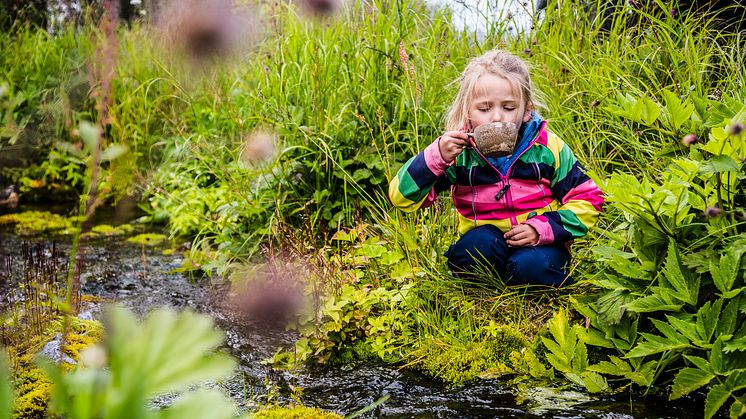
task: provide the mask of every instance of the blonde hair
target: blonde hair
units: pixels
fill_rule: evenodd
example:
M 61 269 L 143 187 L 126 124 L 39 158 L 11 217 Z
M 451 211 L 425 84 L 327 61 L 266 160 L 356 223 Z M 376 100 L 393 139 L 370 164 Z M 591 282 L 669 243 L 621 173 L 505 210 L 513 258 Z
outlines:
M 466 67 L 458 80 L 460 84 L 459 90 L 454 101 L 446 115 L 445 127 L 447 131 L 464 129 L 468 122 L 468 113 L 471 97 L 478 79 L 485 74 L 491 74 L 508 80 L 518 94 L 522 105 L 527 106 L 535 104 L 532 95 L 532 89 L 528 66 L 523 60 L 504 50 L 491 50 L 478 57 L 474 58 Z

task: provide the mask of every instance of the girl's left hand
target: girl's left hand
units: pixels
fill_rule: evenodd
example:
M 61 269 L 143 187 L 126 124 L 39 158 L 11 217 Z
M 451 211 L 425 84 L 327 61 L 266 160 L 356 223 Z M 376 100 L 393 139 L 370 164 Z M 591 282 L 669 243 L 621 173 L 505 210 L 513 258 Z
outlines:
M 532 246 L 539 242 L 539 235 L 535 228 L 527 224 L 520 224 L 511 228 L 512 229 L 503 235 L 506 241 L 509 246 L 516 247 Z

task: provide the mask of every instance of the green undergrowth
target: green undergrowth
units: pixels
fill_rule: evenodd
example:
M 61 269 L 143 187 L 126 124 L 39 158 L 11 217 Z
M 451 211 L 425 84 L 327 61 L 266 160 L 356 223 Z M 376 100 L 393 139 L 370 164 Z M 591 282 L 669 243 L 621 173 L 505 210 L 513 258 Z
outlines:
M 361 225 L 355 228 L 340 230 L 334 235 L 330 245 L 311 253 L 290 253 L 272 264 L 284 267 L 275 275 L 282 276 L 302 269 L 305 274 L 302 281 L 308 291 L 309 304 L 296 325 L 300 338 L 292 350 L 278 353 L 272 359 L 273 365 L 291 367 L 302 363 L 321 364 L 389 363 L 420 371 L 449 385 L 460 385 L 482 378 L 503 376 L 548 379 L 553 374 L 546 361 L 538 337 L 546 332 L 543 327 L 555 310 L 568 304 L 573 291 L 561 291 L 539 288 L 495 288 L 487 284 L 464 284 L 444 271 L 445 260 L 441 254 L 432 255 L 434 264 L 413 270 L 411 257 L 443 239 L 440 235 L 426 229 L 420 231 L 420 247 L 415 242 L 410 249 L 397 247 L 394 233 L 379 226 Z M 303 251 L 302 240 L 287 241 L 288 248 Z M 583 292 L 576 287 L 574 293 Z
M 43 211 L 26 211 L 26 212 L 2 215 L 0 217 L 0 226 L 8 225 L 13 226 L 15 233 L 22 236 L 30 236 L 43 234 L 52 235 L 70 235 L 74 233 L 77 223 L 77 217 L 65 217 L 61 215 Z
M 332 419 L 341 418 L 344 416 L 331 412 L 326 412 L 320 409 L 304 406 L 292 406 L 284 407 L 276 406 L 261 410 L 248 416 L 253 419 L 303 419 L 307 418 Z

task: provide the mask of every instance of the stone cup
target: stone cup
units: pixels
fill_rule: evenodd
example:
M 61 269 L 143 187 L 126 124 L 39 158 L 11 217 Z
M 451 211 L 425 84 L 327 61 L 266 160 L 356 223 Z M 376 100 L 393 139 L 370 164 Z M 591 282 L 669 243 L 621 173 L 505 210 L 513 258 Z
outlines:
M 517 137 L 517 128 L 515 124 L 511 122 L 495 122 L 478 126 L 471 135 L 473 138 L 477 149 L 486 157 L 504 157 L 512 154 L 514 150 Z

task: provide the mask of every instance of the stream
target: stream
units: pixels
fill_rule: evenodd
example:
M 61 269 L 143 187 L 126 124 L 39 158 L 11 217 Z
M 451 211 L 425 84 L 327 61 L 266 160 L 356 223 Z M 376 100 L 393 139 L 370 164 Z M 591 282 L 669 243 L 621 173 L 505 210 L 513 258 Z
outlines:
M 703 415 L 703 395 L 671 402 L 650 397 L 643 401 L 631 401 L 629 393 L 600 397 L 591 396 L 578 390 L 562 390 L 538 387 L 519 390 L 505 379 L 483 380 L 458 388 L 449 388 L 418 373 L 383 365 L 362 365 L 290 372 L 276 370 L 259 363 L 276 352 L 278 347 L 291 348 L 295 338 L 294 333 L 244 321 L 227 303 L 227 286 L 219 281 L 190 280 L 186 275 L 172 271 L 181 266 L 182 256 L 178 254 L 164 255 L 165 246 L 143 247 L 125 241 L 125 235 L 87 240 L 85 244 L 81 281 L 83 293 L 121 304 L 142 315 L 152 308 L 166 306 L 179 310 L 187 308 L 209 314 L 226 334 L 225 348 L 239 361 L 239 367 L 234 377 L 218 385 L 245 411 L 255 410 L 260 404 L 269 401 L 285 404 L 291 402 L 291 388 L 301 388 L 301 401 L 306 405 L 349 415 L 370 405 L 385 396 L 390 398 L 361 416 L 369 418 L 526 418 L 543 417 L 576 418 L 697 418 Z M 22 267 L 21 249 L 23 241 L 52 243 L 50 238 L 20 238 L 7 229 L 0 230 L 0 262 L 12 256 L 14 273 Z M 69 240 L 57 239 L 56 245 L 65 261 L 70 247 Z M 95 318 L 101 315 L 101 303 L 85 307 Z M 164 396 L 157 404 L 167 404 L 170 397 Z

